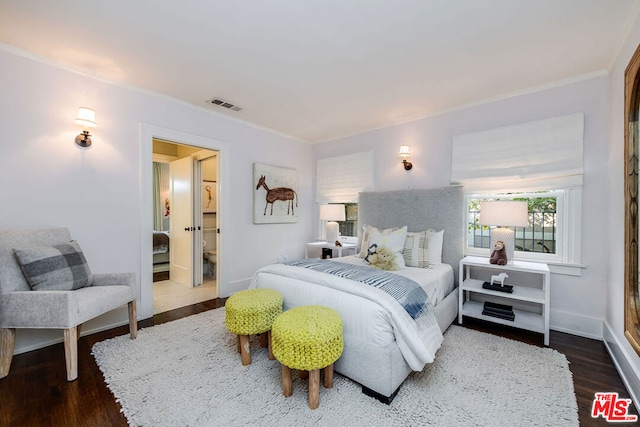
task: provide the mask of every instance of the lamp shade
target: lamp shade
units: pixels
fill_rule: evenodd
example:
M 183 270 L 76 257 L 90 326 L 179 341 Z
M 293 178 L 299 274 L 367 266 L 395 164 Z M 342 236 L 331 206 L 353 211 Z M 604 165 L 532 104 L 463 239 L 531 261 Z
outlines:
M 97 125 L 95 117 L 95 111 L 92 109 L 84 107 L 80 107 L 78 113 L 76 120 L 75 118 L 75 123 L 87 127 L 96 127 Z
M 399 152 L 399 156 L 405 158 L 409 156 L 410 154 L 410 150 L 409 145 L 401 145 L 400 148 Z
M 490 201 L 481 203 L 479 222 L 480 225 L 491 226 L 501 226 L 524 227 L 528 226 L 529 221 L 528 208 L 527 202 L 521 201 Z
M 320 206 L 320 220 L 333 221 L 344 221 L 346 217 L 345 214 L 345 204 L 327 204 Z

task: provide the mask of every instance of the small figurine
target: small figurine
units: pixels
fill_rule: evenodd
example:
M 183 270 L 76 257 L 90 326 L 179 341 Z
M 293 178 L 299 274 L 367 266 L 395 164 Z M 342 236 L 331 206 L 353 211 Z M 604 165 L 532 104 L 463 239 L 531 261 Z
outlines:
M 490 264 L 506 265 L 508 261 L 504 241 L 497 241 L 491 254 L 490 259 Z
M 493 285 L 496 282 L 500 283 L 500 286 L 504 286 L 504 280 L 509 277 L 508 276 L 506 273 L 502 272 L 497 275 L 493 275 L 492 274 L 490 283 Z

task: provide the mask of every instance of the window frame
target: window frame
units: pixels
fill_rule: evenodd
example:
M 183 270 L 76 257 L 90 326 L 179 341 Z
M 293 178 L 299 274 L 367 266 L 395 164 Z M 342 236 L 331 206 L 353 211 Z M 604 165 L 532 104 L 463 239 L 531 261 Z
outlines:
M 557 190 L 539 190 L 546 193 L 533 192 L 529 191 L 516 193 L 484 193 L 466 194 L 464 200 L 465 218 L 468 218 L 469 202 L 472 199 L 492 198 L 506 200 L 515 198 L 540 197 L 543 193 L 544 197 L 556 197 L 556 254 L 549 254 L 537 252 L 515 251 L 514 256 L 516 260 L 543 262 L 553 265 L 560 265 L 580 267 L 581 225 L 582 187 Z M 468 221 L 465 219 L 464 248 L 465 255 L 490 256 L 491 248 L 475 248 L 469 246 L 468 231 Z M 568 270 L 566 274 L 579 275 L 579 271 Z

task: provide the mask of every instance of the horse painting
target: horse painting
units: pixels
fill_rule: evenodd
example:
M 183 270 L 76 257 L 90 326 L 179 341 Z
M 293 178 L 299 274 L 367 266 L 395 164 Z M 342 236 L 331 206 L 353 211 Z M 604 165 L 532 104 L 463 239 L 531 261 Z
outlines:
M 265 175 L 261 175 L 255 190 L 257 190 L 262 186 L 266 191 L 266 202 L 263 215 L 266 215 L 267 209 L 270 203 L 271 205 L 270 215 L 273 215 L 273 204 L 277 201 L 283 201 L 287 202 L 287 215 L 294 215 L 294 198 L 295 200 L 295 206 L 298 207 L 297 194 L 292 188 L 278 187 L 271 189 L 267 186 Z

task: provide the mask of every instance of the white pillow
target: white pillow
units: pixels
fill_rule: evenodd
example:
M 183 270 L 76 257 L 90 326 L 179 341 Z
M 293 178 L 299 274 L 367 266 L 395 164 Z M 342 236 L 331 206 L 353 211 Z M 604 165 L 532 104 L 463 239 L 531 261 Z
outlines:
M 428 259 L 430 264 L 442 264 L 442 256 L 443 238 L 444 230 L 442 230 L 437 232 L 433 229 L 427 230 L 428 246 Z
M 421 232 L 408 232 L 406 238 L 402 253 L 406 266 L 421 268 L 429 268 L 429 254 L 428 247 L 429 241 L 427 231 Z
M 378 249 L 382 247 L 386 247 L 394 253 L 398 267 L 399 268 L 405 268 L 405 262 L 402 253 L 406 238 L 407 230 L 407 226 L 400 229 L 386 233 L 384 233 L 376 229 L 371 231 L 369 238 L 369 246 L 376 244 Z
M 367 225 L 363 225 L 363 230 L 361 248 L 358 256 L 365 259 L 368 254 L 368 250 L 371 244 L 369 242 L 371 233 L 374 231 L 378 231 L 385 235 L 397 230 L 397 227 L 386 229 L 381 230 L 375 227 Z

